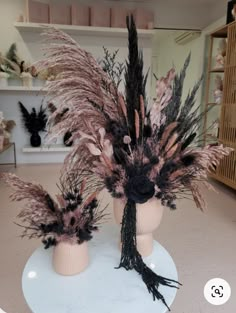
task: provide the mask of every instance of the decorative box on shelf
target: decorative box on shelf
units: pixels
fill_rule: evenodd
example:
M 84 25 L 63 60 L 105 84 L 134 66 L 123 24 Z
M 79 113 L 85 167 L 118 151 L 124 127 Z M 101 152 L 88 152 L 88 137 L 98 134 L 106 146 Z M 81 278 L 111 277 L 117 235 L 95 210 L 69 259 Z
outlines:
M 72 25 L 78 25 L 85 26 L 89 26 L 90 22 L 90 9 L 88 6 L 84 5 L 77 4 L 73 3 L 71 7 L 71 19 Z
M 49 5 L 45 3 L 40 2 L 31 0 L 27 0 L 26 3 L 26 20 L 27 22 L 44 23 L 49 23 Z
M 93 5 L 90 10 L 91 14 L 90 18 L 90 22 L 91 26 L 106 27 L 110 27 L 110 15 L 111 17 L 110 10 L 111 10 L 109 7 L 100 5 Z
M 71 25 L 71 7 L 70 5 L 62 4 L 50 4 L 49 16 L 49 20 L 51 24 L 58 24 L 67 25 Z
M 136 8 L 134 12 L 135 21 L 137 26 L 137 28 L 142 29 L 153 29 L 154 25 L 154 16 L 153 12 L 146 10 L 142 8 Z
M 129 13 L 129 12 L 126 8 L 122 7 L 113 7 L 111 10 L 111 27 L 120 28 L 126 28 L 126 17 Z

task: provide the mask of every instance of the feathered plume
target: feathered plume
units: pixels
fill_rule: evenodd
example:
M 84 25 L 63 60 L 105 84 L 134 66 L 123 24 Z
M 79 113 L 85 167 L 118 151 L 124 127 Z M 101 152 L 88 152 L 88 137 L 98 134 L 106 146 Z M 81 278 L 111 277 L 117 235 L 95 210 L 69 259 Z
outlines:
M 46 123 L 47 125 L 47 120 L 46 109 L 43 109 L 42 105 L 41 105 L 39 110 L 37 113 L 34 107 L 31 112 L 30 114 L 27 109 L 25 107 L 21 102 L 18 102 L 22 116 L 22 120 L 24 124 L 25 127 L 30 134 L 32 134 L 35 132 L 45 131 Z
M 57 68 L 59 74 L 54 81 L 49 82 L 47 86 L 49 93 L 53 95 L 52 100 L 60 104 L 58 110 L 49 118 L 49 124 L 59 112 L 63 112 L 66 107 L 68 110 L 62 119 L 61 123 L 54 126 L 50 131 L 54 134 L 64 133 L 67 131 L 72 131 L 76 134 L 79 129 L 88 133 L 90 129 L 85 124 L 92 125 L 96 132 L 101 127 L 105 127 L 110 121 L 119 119 L 119 115 L 117 103 L 118 101 L 118 93 L 116 88 L 108 75 L 96 61 L 91 54 L 85 51 L 68 35 L 59 30 L 54 29 L 50 29 L 44 34 L 49 42 L 54 41 L 61 42 L 45 46 L 45 51 L 47 56 L 44 60 L 37 63 L 36 66 L 39 71 L 47 69 Z M 80 122 L 86 119 L 86 124 Z
M 125 76 L 125 90 L 126 102 L 128 117 L 128 123 L 130 130 L 131 136 L 135 143 L 135 131 L 134 133 L 135 125 L 135 117 L 134 115 L 135 109 L 138 113 L 140 110 L 140 96 L 142 96 L 145 102 L 145 90 L 148 73 L 144 77 L 143 72 L 143 56 L 138 47 L 138 37 L 136 28 L 133 16 L 132 15 L 129 17 L 127 17 L 128 39 L 128 47 L 129 51 L 128 60 L 126 63 Z

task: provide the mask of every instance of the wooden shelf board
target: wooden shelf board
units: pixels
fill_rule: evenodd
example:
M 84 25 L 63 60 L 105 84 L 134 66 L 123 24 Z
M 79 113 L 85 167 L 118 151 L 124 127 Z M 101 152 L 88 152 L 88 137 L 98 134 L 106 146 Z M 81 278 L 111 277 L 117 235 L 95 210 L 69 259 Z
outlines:
M 219 142 L 225 146 L 226 146 L 236 149 L 236 141 L 234 142 L 229 141 L 225 140 L 219 139 Z
M 217 38 L 226 38 L 228 34 L 228 31 L 229 27 L 236 23 L 235 21 L 232 22 L 226 25 L 224 25 L 220 27 L 210 34 L 212 37 Z
M 35 86 L 30 88 L 22 86 L 8 86 L 4 87 L 0 87 L 0 91 L 13 91 L 30 92 L 44 92 L 45 94 L 46 90 L 44 88 L 44 87 L 39 86 Z
M 210 102 L 206 104 L 209 106 L 212 106 L 221 105 L 221 104 Z
M 218 141 L 219 139 L 215 136 L 211 134 L 206 134 L 206 137 L 210 138 L 215 139 Z
M 64 31 L 70 34 L 77 35 L 94 36 L 113 37 L 111 38 L 118 37 L 122 37 L 126 38 L 128 34 L 127 29 L 125 28 L 98 27 L 88 26 L 65 25 L 55 24 L 43 24 L 33 23 L 19 22 L 15 22 L 14 25 L 18 30 L 18 31 L 25 32 L 31 32 L 40 33 L 46 28 L 51 27 L 55 27 Z M 154 30 L 144 29 L 138 29 L 138 33 L 139 37 L 144 38 L 151 38 L 154 34 Z
M 212 69 L 208 72 L 213 73 L 224 73 L 225 69 L 223 68 L 215 68 L 213 69 Z
M 213 178 L 219 181 L 224 184 L 225 184 L 230 187 L 234 189 L 236 189 L 235 182 L 230 180 L 225 177 L 222 177 L 216 173 L 210 173 L 207 175 L 211 178 Z
M 36 153 L 59 152 L 68 152 L 72 150 L 72 147 L 67 147 L 63 145 L 59 145 L 60 144 L 56 145 L 45 145 L 38 147 L 26 146 L 21 150 L 25 153 Z
M 227 25 L 225 25 L 219 28 L 213 32 L 211 34 L 212 37 L 217 38 L 226 38 L 228 33 L 228 28 L 229 24 Z

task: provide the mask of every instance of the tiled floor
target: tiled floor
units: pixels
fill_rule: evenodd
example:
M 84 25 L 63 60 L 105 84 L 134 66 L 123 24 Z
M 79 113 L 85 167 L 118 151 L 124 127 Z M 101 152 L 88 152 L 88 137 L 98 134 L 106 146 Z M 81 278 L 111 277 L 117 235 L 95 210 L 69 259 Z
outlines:
M 179 278 L 183 285 L 179 292 L 171 309 L 173 313 L 236 313 L 236 204 L 236 192 L 217 183 L 213 183 L 219 193 L 204 191 L 208 204 L 208 209 L 203 213 L 196 209 L 193 202 L 186 200 L 179 202 L 177 211 L 172 212 L 166 209 L 160 228 L 156 232 L 155 237 L 171 254 L 178 268 Z M 36 247 L 41 243 L 37 241 L 18 238 L 21 230 L 13 223 L 18 212 L 19 204 L 11 203 L 9 199 L 9 190 L 0 181 L 0 283 L 0 307 L 8 313 L 31 313 L 24 300 L 21 288 L 21 274 L 27 260 Z M 60 165 L 33 165 L 29 166 L 20 166 L 16 169 L 9 169 L 25 179 L 38 181 L 52 193 L 56 192 L 56 183 L 59 175 Z M 223 306 L 213 306 L 207 303 L 203 295 L 203 289 L 206 281 L 215 277 L 225 278 L 230 283 L 232 290 L 231 299 Z M 110 203 L 108 210 L 112 208 L 110 197 L 104 191 L 104 201 Z

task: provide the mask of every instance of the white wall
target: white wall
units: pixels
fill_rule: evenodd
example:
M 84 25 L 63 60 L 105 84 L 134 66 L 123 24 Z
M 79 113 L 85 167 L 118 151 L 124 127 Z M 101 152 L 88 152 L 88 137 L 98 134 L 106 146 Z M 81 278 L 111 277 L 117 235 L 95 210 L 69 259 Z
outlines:
M 176 32 L 174 31 L 161 31 L 157 30 L 156 32 L 153 49 L 153 58 L 155 58 L 155 63 L 153 67 L 158 77 L 164 76 L 170 68 L 174 65 L 178 73 L 182 67 L 187 56 L 191 51 L 191 61 L 187 73 L 184 86 L 183 94 L 183 98 L 185 98 L 190 90 L 205 71 L 207 62 L 206 41 L 206 36 L 217 28 L 225 24 L 225 16 L 224 16 L 203 30 L 200 37 L 185 45 L 177 45 L 174 40 Z M 203 103 L 202 95 L 204 82 L 198 93 L 196 105 Z M 155 97 L 155 86 L 153 83 L 152 94 Z
M 65 153 L 38 153 L 28 154 L 22 152 L 22 146 L 29 144 L 29 137 L 25 132 L 22 126 L 19 110 L 17 104 L 19 100 L 29 109 L 34 106 L 38 109 L 44 97 L 32 93 L 16 92 L 0 92 L 0 112 L 2 110 L 6 119 L 14 119 L 17 124 L 13 132 L 12 140 L 16 142 L 17 158 L 18 163 L 39 163 L 62 162 L 65 156 Z M 29 61 L 36 61 L 42 57 L 41 47 L 42 47 L 40 35 L 37 33 L 24 33 L 20 34 L 14 27 L 13 24 L 20 13 L 24 12 L 24 5 L 25 1 L 21 0 L 7 0 L 9 1 L 0 0 L 0 10 L 1 14 L 0 25 L 0 51 L 5 53 L 9 47 L 14 42 L 16 42 L 19 53 L 22 58 Z M 81 46 L 92 52 L 95 57 L 98 58 L 103 56 L 102 46 L 106 46 L 110 50 L 119 49 L 118 61 L 124 61 L 127 56 L 127 38 L 107 38 L 85 37 L 81 37 L 73 37 L 79 42 Z M 145 72 L 151 65 L 151 40 L 147 39 L 140 40 L 140 47 L 142 48 L 144 56 Z M 7 151 L 0 155 L 0 163 L 9 161 L 12 156 L 11 151 Z
M 155 25 L 157 27 L 177 28 L 194 29 L 203 29 L 225 14 L 227 9 L 227 0 L 211 0 L 213 1 L 199 0 L 194 1 L 186 0 L 159 0 L 153 2 L 152 6 L 155 11 L 156 18 Z

